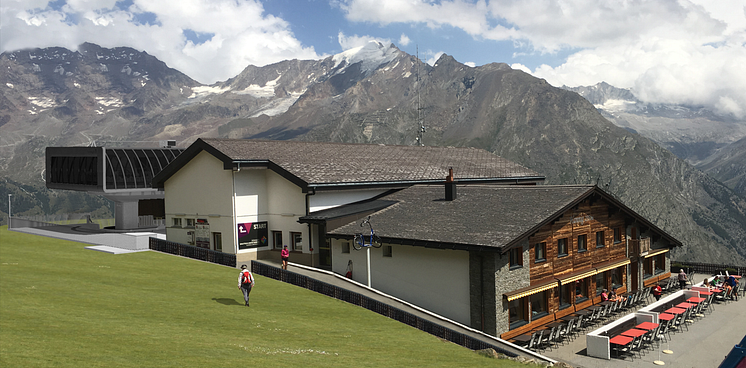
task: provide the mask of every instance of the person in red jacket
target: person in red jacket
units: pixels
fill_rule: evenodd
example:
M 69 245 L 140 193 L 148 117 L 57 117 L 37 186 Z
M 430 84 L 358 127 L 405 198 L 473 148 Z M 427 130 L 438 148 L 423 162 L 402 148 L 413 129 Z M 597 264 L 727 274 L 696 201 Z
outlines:
M 660 298 L 662 293 L 662 289 L 658 282 L 657 282 L 653 288 L 652 292 L 657 302 Z
M 289 251 L 287 245 L 284 245 L 284 247 L 282 251 L 281 252 L 282 268 L 285 270 L 287 270 L 287 265 L 289 257 Z
M 248 270 L 246 265 L 241 265 L 241 271 L 238 278 L 238 288 L 242 291 L 244 298 L 245 302 L 245 306 L 249 307 L 249 295 L 253 287 L 255 281 L 251 272 Z

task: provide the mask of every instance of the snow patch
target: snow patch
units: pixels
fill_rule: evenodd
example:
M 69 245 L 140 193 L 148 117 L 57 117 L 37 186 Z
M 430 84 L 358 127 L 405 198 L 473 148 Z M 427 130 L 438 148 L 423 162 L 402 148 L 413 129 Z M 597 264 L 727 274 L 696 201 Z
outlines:
M 617 99 L 609 99 L 603 104 L 598 104 L 593 106 L 599 109 L 614 111 L 624 111 L 628 109 L 628 107 L 633 106 L 636 104 L 634 101 L 623 100 Z
M 33 105 L 37 107 L 47 109 L 47 108 L 51 108 L 55 106 L 55 102 L 52 98 L 44 97 L 28 97 L 29 102 Z
M 14 89 L 14 85 L 10 83 L 6 83 L 6 86 L 12 89 L 13 87 Z
M 365 45 L 347 50 L 333 56 L 334 68 L 338 67 L 345 61 L 344 67 L 334 73 L 339 74 L 351 65 L 362 62 L 361 69 L 366 75 L 370 75 L 374 71 L 380 66 L 394 60 L 398 54 L 398 50 L 390 43 L 386 46 L 379 42 L 371 41 Z
M 81 85 L 79 83 L 75 82 L 74 81 L 73 86 L 77 88 L 81 88 Z
M 242 90 L 231 92 L 238 94 L 247 94 L 257 98 L 272 98 L 275 94 L 275 87 L 278 81 L 282 75 L 278 73 L 278 77 L 274 80 L 266 82 L 264 86 L 260 86 L 256 84 L 249 85 L 249 86 Z
M 283 113 L 287 111 L 299 98 L 305 91 L 300 92 L 292 92 L 289 96 L 282 98 L 275 99 L 271 101 L 263 106 L 253 114 L 249 117 L 256 117 L 265 114 L 269 116 L 275 116 Z
M 192 87 L 192 94 L 187 98 L 191 99 L 203 97 L 213 94 L 220 94 L 225 92 L 229 90 L 229 88 L 226 88 L 207 86 Z
M 94 97 L 95 101 L 99 104 L 108 107 L 120 107 L 124 106 L 124 105 L 121 99 L 116 98 L 112 97 Z

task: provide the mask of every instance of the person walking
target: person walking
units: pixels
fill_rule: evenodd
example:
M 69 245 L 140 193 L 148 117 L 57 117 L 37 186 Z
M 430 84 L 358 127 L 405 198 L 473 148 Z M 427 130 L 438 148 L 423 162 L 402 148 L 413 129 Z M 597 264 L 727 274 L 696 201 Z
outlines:
M 678 279 L 680 287 L 680 289 L 684 289 L 686 285 L 687 281 L 687 276 L 683 268 L 680 271 L 679 275 L 678 273 Z
M 659 301 L 662 293 L 662 289 L 658 282 L 656 283 L 652 290 L 652 293 L 657 301 Z
M 286 245 L 284 245 L 284 247 L 282 251 L 281 250 L 282 269 L 287 270 L 287 265 L 289 257 L 289 253 L 288 246 Z
M 254 283 L 254 279 L 252 273 L 248 270 L 246 265 L 241 265 L 241 271 L 238 278 L 238 288 L 242 291 L 244 298 L 245 302 L 245 306 L 249 307 L 249 295 L 253 287 Z

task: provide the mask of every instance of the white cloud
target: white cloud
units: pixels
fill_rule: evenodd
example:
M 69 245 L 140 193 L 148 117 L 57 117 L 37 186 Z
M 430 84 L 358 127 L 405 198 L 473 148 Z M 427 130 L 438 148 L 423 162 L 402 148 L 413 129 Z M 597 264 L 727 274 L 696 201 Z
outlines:
M 129 46 L 139 50 L 144 50 L 200 82 L 211 83 L 233 77 L 250 64 L 259 66 L 288 59 L 319 59 L 313 47 L 304 47 L 295 37 L 286 21 L 280 18 L 265 14 L 262 4 L 256 0 L 244 0 L 239 2 L 230 0 L 134 0 L 134 4 L 127 9 L 115 8 L 116 0 L 68 0 L 59 12 L 49 8 L 46 1 L 29 1 L 3 0 L 0 15 L 0 50 L 6 51 L 24 48 L 60 46 L 74 49 L 83 42 L 92 42 L 105 47 Z M 184 30 L 213 35 L 208 41 L 198 44 L 188 41 L 184 34 Z M 141 24 L 134 19 L 141 15 L 155 16 L 154 24 Z
M 408 46 L 411 41 L 409 37 L 404 34 L 400 35 L 399 44 L 401 46 Z
M 432 66 L 434 66 L 437 61 L 437 60 L 445 53 L 441 51 L 437 52 L 434 52 L 428 49 L 425 53 L 427 58 L 426 63 Z M 429 57 L 428 58 L 427 56 L 431 56 Z
M 379 42 L 385 45 L 392 43 L 391 40 L 383 38 L 378 38 L 366 35 L 362 36 L 355 35 L 349 36 L 346 35 L 342 32 L 338 32 L 338 41 L 342 49 L 346 50 L 367 45 L 370 42 Z
M 746 116 L 746 22 L 746 7 L 743 0 L 694 0 L 660 1 L 637 0 L 602 2 L 594 0 L 566 0 L 561 2 L 541 0 L 478 0 L 474 2 L 462 0 L 413 0 L 404 2 L 396 0 L 345 0 L 340 6 L 349 21 L 376 23 L 382 25 L 397 23 L 424 24 L 434 28 L 448 26 L 460 29 L 479 40 L 511 41 L 523 52 L 542 54 L 573 51 L 561 65 L 542 65 L 532 73 L 555 85 L 591 85 L 604 81 L 616 86 L 631 88 L 646 102 L 675 103 L 710 106 L 723 113 L 731 112 L 738 117 Z M 529 71 L 525 66 L 519 65 L 520 70 Z

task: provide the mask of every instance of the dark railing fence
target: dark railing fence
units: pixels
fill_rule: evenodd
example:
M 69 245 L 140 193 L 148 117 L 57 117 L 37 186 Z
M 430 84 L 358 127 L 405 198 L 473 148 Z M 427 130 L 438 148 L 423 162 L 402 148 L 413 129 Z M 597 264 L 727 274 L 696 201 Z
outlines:
M 236 267 L 236 255 L 211 250 L 160 239 L 151 237 L 149 239 L 149 248 L 153 250 L 205 261 L 232 267 Z
M 718 274 L 725 274 L 726 269 L 729 274 L 742 275 L 746 274 L 746 267 L 742 266 L 715 264 L 691 262 L 671 261 L 671 273 L 678 273 L 682 267 L 688 273 L 692 272 L 711 275 Z
M 407 312 L 370 298 L 358 293 L 323 282 L 309 277 L 284 270 L 280 268 L 257 262 L 251 262 L 252 272 L 267 277 L 311 290 L 367 309 L 449 341 L 473 350 L 479 350 L 491 348 L 500 353 L 513 357 L 517 356 L 517 354 L 442 326 Z

